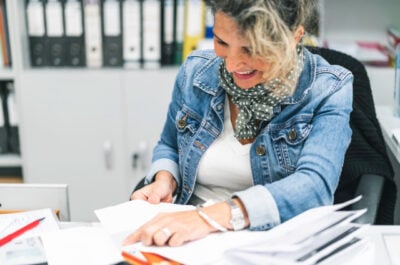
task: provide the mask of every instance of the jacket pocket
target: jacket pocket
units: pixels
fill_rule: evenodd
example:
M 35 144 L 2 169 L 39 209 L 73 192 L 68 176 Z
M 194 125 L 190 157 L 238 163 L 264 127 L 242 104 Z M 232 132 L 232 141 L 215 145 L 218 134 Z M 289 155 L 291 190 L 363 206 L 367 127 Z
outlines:
M 289 120 L 283 123 L 270 125 L 271 133 L 271 137 L 274 151 L 277 158 L 281 167 L 285 170 L 287 175 L 295 171 L 297 162 L 303 148 L 304 143 L 308 137 L 313 125 L 311 123 L 313 116 L 310 114 L 302 114 L 297 116 L 293 117 Z
M 195 113 L 195 112 L 184 106 L 183 106 L 181 110 L 179 111 L 178 112 L 176 116 L 175 123 L 177 131 L 177 138 L 179 147 L 181 148 L 186 145 L 190 138 L 194 136 L 197 131 L 201 123 L 201 116 Z

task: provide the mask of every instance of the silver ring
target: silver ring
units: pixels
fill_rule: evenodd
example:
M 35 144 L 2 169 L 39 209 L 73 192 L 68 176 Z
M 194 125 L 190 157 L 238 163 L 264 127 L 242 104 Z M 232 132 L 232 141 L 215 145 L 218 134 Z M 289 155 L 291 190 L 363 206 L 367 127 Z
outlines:
M 164 234 L 167 239 L 168 239 L 170 238 L 172 234 L 170 230 L 167 228 L 165 227 L 160 230 L 163 234 Z

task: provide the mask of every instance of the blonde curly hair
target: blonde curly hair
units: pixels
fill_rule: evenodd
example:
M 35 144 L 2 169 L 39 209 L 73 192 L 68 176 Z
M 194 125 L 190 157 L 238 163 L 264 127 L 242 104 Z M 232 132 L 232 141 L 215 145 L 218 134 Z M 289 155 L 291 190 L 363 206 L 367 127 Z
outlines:
M 205 0 L 206 5 L 210 7 L 213 13 L 222 12 L 230 17 L 237 23 L 240 33 L 249 41 L 251 56 L 260 58 L 271 65 L 270 71 L 264 75 L 265 80 L 270 80 L 277 77 L 284 82 L 287 75 L 296 65 L 298 57 L 296 48 L 294 44 L 295 32 L 301 25 L 307 31 L 313 33 L 317 31 L 318 19 L 318 4 L 317 0 L 217 0 Z

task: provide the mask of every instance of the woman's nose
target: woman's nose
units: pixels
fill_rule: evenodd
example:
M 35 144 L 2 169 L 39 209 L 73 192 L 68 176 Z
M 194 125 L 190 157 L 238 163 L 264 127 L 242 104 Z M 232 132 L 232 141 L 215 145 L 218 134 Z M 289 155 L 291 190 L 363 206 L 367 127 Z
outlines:
M 225 63 L 228 70 L 229 71 L 237 68 L 241 66 L 246 64 L 248 60 L 248 56 L 241 51 L 231 51 L 226 55 L 225 59 Z

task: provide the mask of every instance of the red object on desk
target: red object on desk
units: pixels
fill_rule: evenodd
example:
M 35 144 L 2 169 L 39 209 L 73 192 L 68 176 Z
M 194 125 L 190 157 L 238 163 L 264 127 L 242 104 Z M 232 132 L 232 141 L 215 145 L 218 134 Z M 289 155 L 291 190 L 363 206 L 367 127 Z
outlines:
M 19 236 L 24 233 L 34 228 L 39 225 L 41 221 L 45 219 L 45 217 L 38 219 L 26 225 L 12 233 L 0 239 L 0 247 L 11 241 Z
M 156 264 L 175 265 L 183 265 L 180 263 L 172 260 L 155 253 L 145 252 L 141 251 L 140 253 L 144 256 L 146 260 L 143 260 L 135 256 L 128 252 L 124 251 L 122 251 L 122 255 L 126 261 L 130 264 L 135 265 L 152 265 Z

